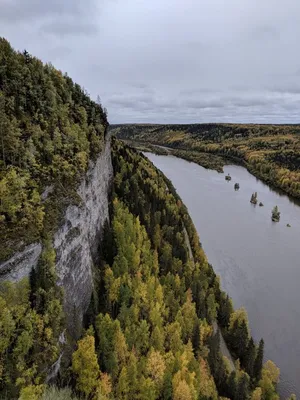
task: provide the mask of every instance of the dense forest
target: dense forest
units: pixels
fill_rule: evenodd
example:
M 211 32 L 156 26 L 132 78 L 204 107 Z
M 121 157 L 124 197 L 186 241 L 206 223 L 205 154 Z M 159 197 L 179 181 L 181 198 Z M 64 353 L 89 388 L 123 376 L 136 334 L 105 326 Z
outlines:
M 25 280 L 16 285 L 5 283 L 1 285 L 1 344 L 1 387 L 3 395 L 11 398 L 20 392 L 20 399 L 31 399 L 72 398 L 72 391 L 80 398 L 93 399 L 216 399 L 222 396 L 233 399 L 278 399 L 275 388 L 279 377 L 279 369 L 269 360 L 263 368 L 263 341 L 257 346 L 251 338 L 246 311 L 242 309 L 234 311 L 229 297 L 220 290 L 219 281 L 212 268 L 208 263 L 191 220 L 186 209 L 171 184 L 144 156 L 114 140 L 113 161 L 115 175 L 111 206 L 111 225 L 107 227 L 104 239 L 102 261 L 98 267 L 99 276 L 86 318 L 86 330 L 73 353 L 71 366 L 61 370 L 57 384 L 68 389 L 59 389 L 45 386 L 47 366 L 59 355 L 55 340 L 63 325 L 63 313 L 59 301 L 38 284 L 42 276 L 42 270 L 37 270 L 37 276 L 29 282 Z M 234 356 L 238 360 L 232 370 L 227 359 L 220 352 L 220 333 L 214 333 L 213 323 L 219 324 Z M 43 256 L 45 273 L 49 274 L 54 265 L 55 255 L 49 244 Z
M 100 261 L 95 267 L 94 289 L 84 321 L 84 328 L 77 344 L 65 334 L 66 324 L 63 303 L 64 289 L 57 286 L 56 255 L 53 244 L 53 233 L 66 204 L 77 201 L 76 188 L 88 165 L 101 151 L 108 125 L 105 110 L 90 99 L 83 89 L 50 65 L 44 65 L 26 52 L 16 53 L 5 39 L 0 39 L 0 109 L 1 167 L 0 171 L 1 259 L 38 238 L 43 242 L 43 250 L 36 269 L 32 269 L 30 276 L 16 283 L 0 281 L 0 398 L 27 400 L 106 400 L 156 400 L 203 400 L 225 398 L 236 400 L 275 400 L 279 398 L 276 389 L 280 371 L 271 360 L 263 364 L 264 342 L 255 343 L 251 335 L 246 310 L 234 310 L 230 298 L 221 290 L 219 280 L 207 260 L 191 218 L 170 181 L 143 155 L 113 138 L 112 155 L 114 174 L 110 202 L 110 220 L 103 233 Z M 225 339 L 235 362 L 224 357 L 220 344 L 221 335 Z M 52 368 L 64 354 L 57 373 L 51 376 Z M 52 186 L 50 195 L 43 201 L 43 191 Z
M 300 198 L 300 125 L 255 125 L 227 124 L 195 124 L 193 125 L 114 125 L 111 130 L 119 137 L 144 143 L 151 143 L 169 147 L 174 150 L 174 155 L 196 162 L 206 168 L 211 168 L 220 171 L 223 165 L 227 164 L 229 160 L 244 164 L 252 173 L 274 187 L 281 189 L 290 195 Z
M 0 227 L 1 231 L 0 246 L 0 261 L 8 257 L 12 251 L 16 251 L 18 246 L 33 242 L 49 229 L 54 227 L 53 219 L 57 218 L 57 212 L 64 202 L 69 202 L 68 197 L 72 198 L 74 184 L 87 168 L 89 159 L 95 157 L 101 150 L 105 133 L 108 125 L 105 110 L 90 99 L 87 93 L 69 77 L 57 70 L 50 64 L 43 65 L 42 62 L 25 51 L 21 53 L 15 52 L 6 40 L 0 38 L 0 200 Z M 46 186 L 53 189 L 53 194 L 44 202 L 42 198 L 43 190 Z

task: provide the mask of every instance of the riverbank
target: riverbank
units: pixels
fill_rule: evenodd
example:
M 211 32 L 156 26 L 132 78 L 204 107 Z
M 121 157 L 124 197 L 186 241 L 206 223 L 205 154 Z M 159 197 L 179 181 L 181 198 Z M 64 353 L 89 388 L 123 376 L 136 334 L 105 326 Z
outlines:
M 241 158 L 228 155 L 226 157 L 216 156 L 210 153 L 200 152 L 174 148 L 173 147 L 160 145 L 156 143 L 142 142 L 136 142 L 131 140 L 123 139 L 124 142 L 140 151 L 152 153 L 158 155 L 172 155 L 190 162 L 193 162 L 207 169 L 215 170 L 219 173 L 224 173 L 224 167 L 228 165 L 235 165 L 244 167 L 250 173 L 266 184 L 273 190 L 280 195 L 287 195 L 291 201 L 295 202 L 298 205 L 300 205 L 300 196 L 295 196 L 288 193 L 280 186 L 276 185 L 272 180 L 262 174 L 259 169 L 256 168 L 252 165 Z
M 231 297 L 235 308 L 245 307 L 248 313 L 251 330 L 257 343 L 262 336 L 265 340 L 266 361 L 271 358 L 281 369 L 281 376 L 278 388 L 282 399 L 286 399 L 294 392 L 300 399 L 300 374 L 297 366 L 300 350 L 298 335 L 300 328 L 300 311 L 296 306 L 300 301 L 300 294 L 297 287 L 300 277 L 300 270 L 298 266 L 299 253 L 298 238 L 300 234 L 300 208 L 286 196 L 282 196 L 261 181 L 257 179 L 241 166 L 231 165 L 226 166 L 226 173 L 230 173 L 234 182 L 240 182 L 240 190 L 235 192 L 233 184 L 225 182 L 224 176 L 214 171 L 172 156 L 159 156 L 147 153 L 147 157 L 170 179 L 185 204 L 198 231 L 203 248 L 216 273 L 220 276 L 222 287 Z M 281 211 L 281 219 L 279 223 L 273 223 L 270 218 L 272 209 L 276 203 Z M 258 192 L 259 201 L 264 203 L 265 207 L 253 207 L 249 202 L 252 192 Z M 287 228 L 286 224 L 293 221 L 292 228 Z
M 213 327 L 213 334 L 215 335 L 219 334 L 220 340 L 220 351 L 223 357 L 225 357 L 228 361 L 229 373 L 236 370 L 235 364 L 234 363 L 233 358 L 229 350 L 225 340 L 223 336 L 222 331 L 217 322 L 218 321 L 213 321 L 212 325 Z M 190 261 L 191 260 L 194 264 L 194 259 L 192 250 L 189 237 L 186 229 L 184 226 L 184 235 L 187 248 L 188 248 Z
M 181 157 L 188 160 L 193 161 L 205 167 L 221 171 L 224 165 L 229 164 L 228 159 L 244 166 L 254 175 L 274 188 L 279 189 L 290 196 L 300 199 L 300 126 L 268 125 L 218 124 L 162 125 L 136 125 L 123 125 L 111 127 L 112 132 L 121 139 L 128 139 L 154 145 L 166 146 L 174 151 L 181 152 Z M 220 157 L 215 159 L 210 157 Z
M 223 167 L 231 162 L 222 157 L 217 156 L 209 153 L 193 151 L 165 146 L 155 143 L 134 141 L 126 139 L 122 139 L 125 143 L 139 151 L 146 152 L 150 152 L 157 155 L 172 155 L 190 162 L 193 162 L 207 169 L 215 170 L 220 173 L 224 173 Z

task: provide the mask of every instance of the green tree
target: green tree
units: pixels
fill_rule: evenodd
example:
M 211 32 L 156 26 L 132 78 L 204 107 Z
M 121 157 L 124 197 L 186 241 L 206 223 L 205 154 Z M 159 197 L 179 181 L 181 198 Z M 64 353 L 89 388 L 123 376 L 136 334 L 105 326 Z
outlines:
M 225 328 L 227 328 L 229 324 L 231 314 L 233 313 L 233 307 L 232 302 L 228 295 L 227 295 L 223 292 L 221 292 L 221 298 L 219 304 L 218 316 L 218 320 L 221 326 Z
M 126 400 L 128 399 L 129 387 L 128 375 L 126 367 L 123 367 L 119 376 L 116 388 L 116 394 L 118 399 L 122 399 Z
M 262 367 L 263 363 L 264 349 L 264 342 L 262 338 L 259 343 L 259 347 L 258 348 L 256 357 L 254 365 L 254 376 L 257 381 L 259 381 L 261 377 Z
M 245 370 L 249 375 L 250 377 L 254 377 L 254 367 L 256 356 L 256 347 L 254 343 L 253 338 L 251 337 L 248 344 L 246 353 L 245 354 L 243 358 L 243 364 L 245 368 Z
M 76 377 L 76 389 L 86 396 L 90 396 L 96 393 L 99 384 L 98 383 L 100 375 L 100 371 L 95 350 L 95 340 L 93 336 L 87 336 L 78 342 L 78 349 L 73 353 L 72 360 L 72 370 Z
M 249 376 L 245 373 L 241 373 L 241 374 L 238 380 L 237 390 L 236 393 L 235 400 L 246 400 L 249 398 L 250 388 L 250 381 Z

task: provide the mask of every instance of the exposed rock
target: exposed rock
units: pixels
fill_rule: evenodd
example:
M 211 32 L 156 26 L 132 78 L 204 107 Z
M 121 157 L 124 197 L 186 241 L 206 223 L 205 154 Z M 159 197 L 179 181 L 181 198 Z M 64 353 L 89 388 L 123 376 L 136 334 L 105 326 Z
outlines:
M 8 260 L 0 264 L 0 281 L 8 280 L 14 282 L 19 281 L 30 274 L 31 269 L 36 267 L 39 257 L 42 251 L 42 245 L 39 243 L 33 243 L 32 245 L 26 246 L 24 250 L 16 253 Z
M 91 162 L 89 168 L 77 190 L 77 192 L 81 199 L 80 205 L 71 205 L 66 209 L 60 227 L 55 234 L 53 242 L 56 253 L 56 267 L 58 278 L 58 284 L 64 288 L 64 307 L 67 323 L 68 331 L 75 339 L 79 335 L 83 316 L 87 309 L 89 304 L 93 287 L 92 267 L 99 262 L 98 256 L 102 233 L 105 223 L 109 217 L 108 200 L 113 173 L 110 141 L 108 137 L 104 149 L 95 162 Z M 36 267 L 42 248 L 41 243 L 35 243 L 28 246 L 21 252 L 16 253 L 8 260 L 0 265 L 0 280 L 18 281 L 29 274 L 32 268 Z
M 64 308 L 66 315 L 68 329 L 72 331 L 73 337 L 81 333 L 76 331 L 81 324 L 83 315 L 86 311 L 90 301 L 93 285 L 92 266 L 99 262 L 99 248 L 101 241 L 101 237 L 104 225 L 109 217 L 108 202 L 108 195 L 113 174 L 111 159 L 111 154 L 110 141 L 108 140 L 103 151 L 98 158 L 95 164 L 91 165 L 84 179 L 81 183 L 77 191 L 82 201 L 80 206 L 76 206 L 72 205 L 68 207 L 65 213 L 64 223 L 54 236 L 54 246 L 57 258 L 56 267 L 59 280 L 58 284 L 64 287 Z
M 48 196 L 52 193 L 54 189 L 54 185 L 51 185 L 46 187 L 41 195 L 41 200 L 44 201 L 48 198 Z

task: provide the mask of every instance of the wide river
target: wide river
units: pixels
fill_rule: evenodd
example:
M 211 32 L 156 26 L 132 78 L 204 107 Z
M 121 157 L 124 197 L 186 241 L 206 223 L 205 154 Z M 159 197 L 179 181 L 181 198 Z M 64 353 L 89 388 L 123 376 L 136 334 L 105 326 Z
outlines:
M 249 173 L 245 168 L 238 166 L 225 166 L 224 171 L 232 176 L 231 182 L 225 181 L 225 175 L 211 170 L 207 170 L 196 164 L 171 156 L 159 156 L 146 152 L 147 157 L 170 179 L 187 207 L 199 234 L 201 242 L 210 262 L 221 279 L 222 287 L 232 298 L 236 308 L 243 306 L 247 309 L 252 334 L 257 341 L 263 336 L 265 343 L 265 359 L 271 359 L 280 367 L 281 373 L 279 391 L 282 399 L 294 392 L 300 399 L 300 226 L 300 207 L 284 195 L 280 195 Z M 271 210 L 276 204 L 280 208 L 281 218 L 279 223 L 271 222 Z M 264 207 L 255 206 L 249 203 L 252 192 L 258 192 L 258 201 L 263 201 Z M 234 191 L 234 182 L 240 183 L 240 191 Z

